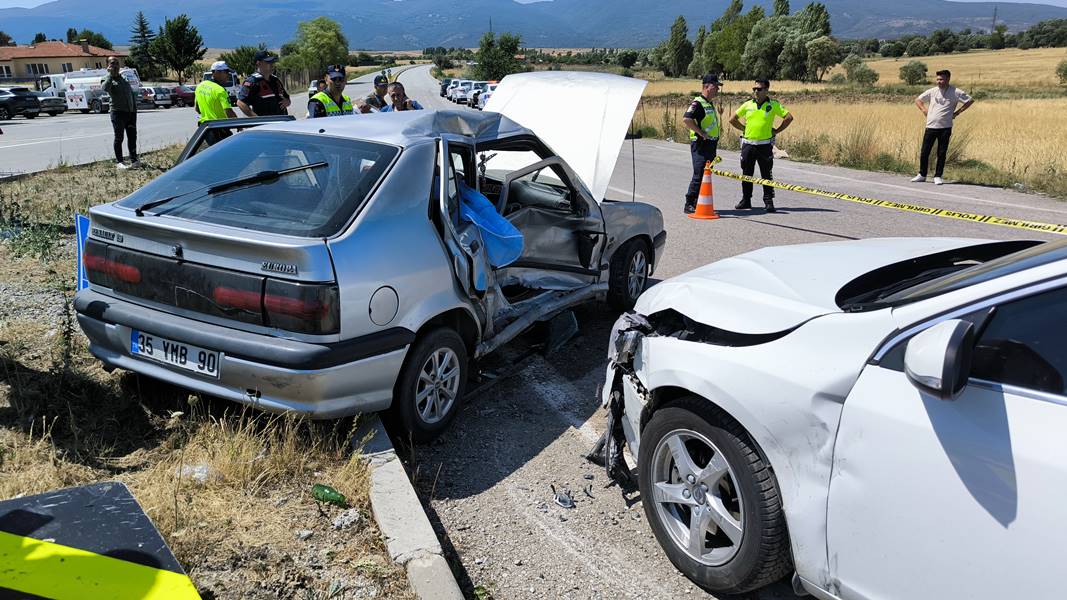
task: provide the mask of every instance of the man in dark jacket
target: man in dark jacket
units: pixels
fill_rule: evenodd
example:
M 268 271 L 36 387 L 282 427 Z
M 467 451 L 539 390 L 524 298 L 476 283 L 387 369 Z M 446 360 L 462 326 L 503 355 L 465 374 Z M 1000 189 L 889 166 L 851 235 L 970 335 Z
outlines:
M 237 101 L 237 106 L 246 117 L 287 114 L 287 109 L 290 104 L 290 98 L 281 81 L 273 72 L 273 65 L 279 59 L 264 49 L 255 54 L 256 71 L 247 77 L 238 92 Z
M 103 83 L 103 90 L 111 96 L 110 116 L 114 134 L 113 146 L 117 169 L 123 169 L 140 167 L 136 146 L 136 119 L 137 115 L 136 100 L 132 88 L 129 83 L 120 73 L 120 63 L 118 57 L 109 57 L 108 62 L 108 74 Z M 122 148 L 124 135 L 126 139 L 131 163 L 127 166 L 123 161 L 123 152 Z

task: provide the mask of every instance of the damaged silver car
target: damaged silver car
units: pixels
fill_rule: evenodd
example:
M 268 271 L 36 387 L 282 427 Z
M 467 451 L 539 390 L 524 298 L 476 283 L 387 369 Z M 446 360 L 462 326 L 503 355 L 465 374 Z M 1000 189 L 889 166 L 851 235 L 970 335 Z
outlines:
M 552 73 L 511 77 L 500 84 L 495 111 L 421 111 L 259 124 L 243 119 L 229 124 L 247 129 L 206 147 L 202 130 L 175 167 L 125 199 L 90 209 L 91 229 L 84 253 L 90 287 L 76 296 L 76 314 L 94 355 L 106 364 L 263 409 L 327 418 L 392 408 L 415 439 L 426 440 L 444 429 L 459 409 L 472 362 L 531 327 L 578 304 L 600 299 L 622 309 L 636 301 L 662 252 L 666 236 L 660 211 L 645 203 L 608 201 L 604 196 L 628 124 L 644 84 L 631 79 L 593 74 Z M 573 118 L 545 122 L 525 99 L 561 86 L 585 89 L 588 97 Z M 498 236 L 503 236 L 513 255 L 500 259 Z

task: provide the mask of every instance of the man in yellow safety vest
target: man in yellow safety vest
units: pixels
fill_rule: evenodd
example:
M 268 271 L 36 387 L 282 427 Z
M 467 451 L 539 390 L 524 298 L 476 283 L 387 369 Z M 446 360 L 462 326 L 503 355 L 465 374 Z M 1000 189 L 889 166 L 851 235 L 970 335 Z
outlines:
M 724 110 L 720 105 L 717 109 L 711 101 L 718 96 L 721 84 L 717 75 L 709 74 L 702 78 L 702 93 L 695 97 L 684 115 L 683 122 L 689 131 L 690 147 L 693 169 L 693 174 L 685 198 L 684 213 L 689 214 L 695 211 L 705 163 L 715 159 L 717 152 L 717 145 L 720 133 L 720 118 Z
M 308 112 L 309 118 L 326 117 L 335 117 L 353 114 L 353 106 L 349 97 L 343 93 L 347 82 L 344 65 L 329 65 L 326 70 L 328 85 L 327 89 L 312 96 L 308 103 Z
M 753 176 L 757 162 L 760 169 L 760 178 L 768 180 L 772 179 L 774 137 L 790 125 L 794 117 L 777 101 L 769 98 L 769 79 L 756 79 L 753 89 L 753 98 L 740 106 L 730 123 L 733 127 L 743 132 L 740 163 L 744 175 Z M 750 209 L 753 186 L 751 182 L 742 182 L 742 200 L 734 207 L 738 210 Z M 774 204 L 774 187 L 763 185 L 763 200 L 768 213 L 776 212 Z M 782 121 L 776 128 L 774 125 L 776 117 L 781 117 Z
M 228 91 L 220 83 L 230 81 L 231 76 L 229 67 L 225 61 L 217 61 L 211 65 L 212 78 L 201 82 L 195 87 L 194 102 L 194 107 L 199 116 L 198 123 L 202 124 L 209 121 L 238 118 L 230 103 Z M 205 135 L 206 144 L 212 145 L 231 135 L 231 131 L 224 129 L 211 129 Z

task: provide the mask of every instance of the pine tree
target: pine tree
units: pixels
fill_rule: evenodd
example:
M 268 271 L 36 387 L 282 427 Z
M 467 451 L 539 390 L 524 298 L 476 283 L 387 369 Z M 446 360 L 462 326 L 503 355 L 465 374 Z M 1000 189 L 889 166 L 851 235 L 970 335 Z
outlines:
M 126 63 L 139 71 L 140 77 L 149 78 L 158 77 L 159 73 L 158 65 L 151 52 L 152 43 L 156 36 L 143 12 L 138 12 L 133 26 L 130 31 L 131 34 L 129 56 Z
M 790 5 L 788 0 L 775 0 L 773 5 L 773 9 L 772 16 L 788 16 L 790 13 Z

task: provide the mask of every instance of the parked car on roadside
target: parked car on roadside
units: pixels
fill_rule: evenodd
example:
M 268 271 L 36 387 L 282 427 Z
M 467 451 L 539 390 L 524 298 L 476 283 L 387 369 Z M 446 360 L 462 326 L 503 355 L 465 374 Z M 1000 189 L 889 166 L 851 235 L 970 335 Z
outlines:
M 484 81 L 473 82 L 471 89 L 466 93 L 466 104 L 471 107 L 476 108 L 480 94 L 488 88 L 489 82 Z
M 468 101 L 468 96 L 473 87 L 476 82 L 467 80 L 469 81 L 462 81 L 458 87 L 453 92 L 452 101 L 458 104 L 464 104 Z
M 497 87 L 498 83 L 489 83 L 486 89 L 478 94 L 476 103 L 474 104 L 476 109 L 483 110 L 486 104 L 491 97 L 493 92 Z
M 79 324 L 90 340 L 90 351 L 110 368 L 121 368 L 259 408 L 329 418 L 390 408 L 416 440 L 440 434 L 459 410 L 472 363 L 536 324 L 597 298 L 624 309 L 638 297 L 663 252 L 666 236 L 661 212 L 652 205 L 604 198 L 617 156 L 645 82 L 606 74 L 557 72 L 512 75 L 497 89 L 498 112 L 411 110 L 356 118 L 289 121 L 244 119 L 209 122 L 200 127 L 176 166 L 123 200 L 90 208 L 91 229 L 84 253 L 90 288 L 79 292 L 75 301 Z M 562 87 L 573 90 L 575 107 L 564 119 L 540 103 L 527 102 Z M 213 130 L 262 124 L 207 146 Z
M 453 80 L 453 78 L 445 78 L 441 80 L 440 87 L 440 96 L 443 97 L 445 96 L 448 88 Z
M 150 101 L 155 108 L 170 108 L 173 102 L 171 96 L 171 91 L 167 88 L 156 86 L 154 87 L 147 87 L 143 88 L 145 101 Z
M 32 92 L 38 97 L 40 104 L 40 112 L 48 114 L 53 117 L 66 112 L 67 108 L 66 100 L 61 97 L 54 96 L 46 92 Z
M 860 599 L 907 598 L 1054 598 L 1063 596 L 1057 565 L 1067 520 L 1058 517 L 1067 488 L 1067 262 L 1067 242 L 1007 241 L 901 237 L 766 248 L 711 264 L 655 285 L 613 326 L 603 401 L 611 410 L 608 462 L 620 472 L 619 451 L 624 443 L 638 459 L 637 476 L 649 526 L 672 563 L 696 584 L 716 593 L 742 593 L 794 573 L 794 588 L 820 598 Z
M 195 90 L 193 87 L 185 85 L 180 85 L 170 89 L 171 95 L 174 105 L 181 107 L 194 105 L 195 101 Z
M 20 114 L 28 119 L 36 118 L 40 111 L 40 101 L 32 91 L 24 87 L 0 88 L 0 120 L 9 120 Z

